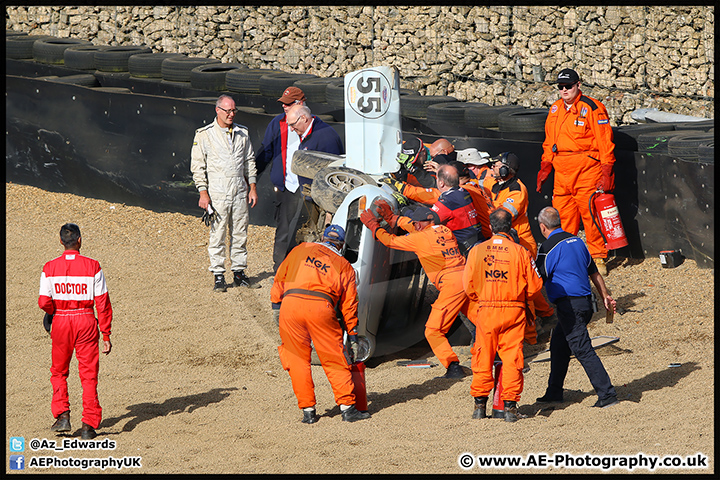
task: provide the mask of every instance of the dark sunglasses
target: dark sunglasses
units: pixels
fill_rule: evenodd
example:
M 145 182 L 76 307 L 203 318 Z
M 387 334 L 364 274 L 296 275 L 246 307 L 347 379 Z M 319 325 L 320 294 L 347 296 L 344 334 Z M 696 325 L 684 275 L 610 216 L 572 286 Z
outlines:
M 556 87 L 558 87 L 558 90 L 563 90 L 567 89 L 568 90 L 572 89 L 576 84 L 577 86 L 577 83 L 578 82 L 567 85 L 569 84 L 560 84 Z

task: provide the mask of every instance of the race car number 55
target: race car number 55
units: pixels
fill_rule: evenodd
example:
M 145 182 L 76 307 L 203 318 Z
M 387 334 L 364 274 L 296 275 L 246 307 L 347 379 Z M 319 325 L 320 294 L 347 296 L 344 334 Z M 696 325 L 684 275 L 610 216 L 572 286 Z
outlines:
M 382 117 L 388 110 L 390 104 L 392 92 L 392 85 L 388 79 L 381 73 L 373 70 L 363 70 L 352 78 L 346 91 L 348 96 L 348 100 L 347 105 L 359 115 L 369 119 L 374 119 Z

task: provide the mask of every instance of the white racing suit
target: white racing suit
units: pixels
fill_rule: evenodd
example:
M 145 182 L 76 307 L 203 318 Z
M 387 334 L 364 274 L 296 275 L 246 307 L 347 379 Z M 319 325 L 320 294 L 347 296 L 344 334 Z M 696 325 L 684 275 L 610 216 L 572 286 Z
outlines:
M 194 182 L 198 191 L 207 190 L 213 208 L 221 219 L 211 224 L 208 251 L 210 259 L 210 271 L 214 274 L 223 274 L 225 270 L 225 238 L 229 226 L 231 237 L 229 246 L 232 271 L 244 270 L 247 266 L 247 232 L 249 221 L 248 201 L 249 185 L 256 182 L 255 156 L 246 127 L 234 123 L 230 129 L 222 128 L 215 119 L 211 124 L 196 130 L 191 153 L 191 170 Z

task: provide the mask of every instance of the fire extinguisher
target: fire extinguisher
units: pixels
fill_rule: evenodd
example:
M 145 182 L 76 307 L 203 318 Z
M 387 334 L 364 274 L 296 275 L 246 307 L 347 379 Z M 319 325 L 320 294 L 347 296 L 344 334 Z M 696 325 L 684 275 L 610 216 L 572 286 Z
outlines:
M 627 246 L 628 244 L 617 206 L 613 195 L 605 192 L 600 188 L 590 196 L 589 207 L 593 222 L 600 232 L 605 243 L 605 247 L 609 250 L 615 250 Z

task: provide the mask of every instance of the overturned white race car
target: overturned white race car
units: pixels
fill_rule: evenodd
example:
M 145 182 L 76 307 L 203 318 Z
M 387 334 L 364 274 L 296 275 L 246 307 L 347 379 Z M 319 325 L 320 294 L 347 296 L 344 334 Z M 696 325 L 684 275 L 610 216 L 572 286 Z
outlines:
M 358 296 L 358 336 L 361 352 L 359 360 L 363 361 L 374 355 L 392 353 L 413 345 L 423 339 L 424 325 L 427 315 L 420 314 L 427 287 L 427 279 L 415 254 L 391 249 L 375 241 L 371 233 L 359 220 L 359 215 L 365 208 L 373 208 L 377 199 L 383 199 L 399 214 L 400 207 L 389 185 L 377 183 L 382 176 L 399 170 L 400 166 L 396 159 L 402 144 L 398 71 L 391 67 L 377 67 L 356 71 L 345 76 L 345 107 L 346 155 L 341 156 L 311 151 L 298 151 L 293 155 L 292 171 L 299 176 L 313 179 L 309 193 L 316 208 L 298 241 L 318 241 L 326 224 L 333 223 L 342 226 L 347 231 L 343 255 L 352 265 L 356 273 Z

